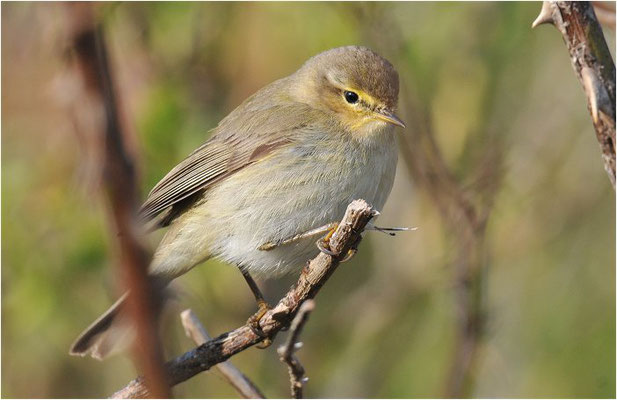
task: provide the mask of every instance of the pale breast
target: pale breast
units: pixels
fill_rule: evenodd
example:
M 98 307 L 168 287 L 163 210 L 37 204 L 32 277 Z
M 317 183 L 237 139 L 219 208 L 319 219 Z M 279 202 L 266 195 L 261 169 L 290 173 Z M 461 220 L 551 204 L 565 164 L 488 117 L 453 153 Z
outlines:
M 212 255 L 227 262 L 238 265 L 256 275 L 275 276 L 301 268 L 308 259 L 318 253 L 315 243 L 319 236 L 278 247 L 270 251 L 257 250 L 264 243 L 281 241 L 293 236 L 341 219 L 348 204 L 354 199 L 363 198 L 378 209 L 382 208 L 390 192 L 395 174 L 397 154 L 394 132 L 389 132 L 377 140 L 360 143 L 352 139 L 334 140 L 321 136 L 319 141 L 311 140 L 309 144 L 294 144 L 234 174 L 207 192 L 204 205 L 198 214 L 208 232 L 202 239 L 206 241 Z

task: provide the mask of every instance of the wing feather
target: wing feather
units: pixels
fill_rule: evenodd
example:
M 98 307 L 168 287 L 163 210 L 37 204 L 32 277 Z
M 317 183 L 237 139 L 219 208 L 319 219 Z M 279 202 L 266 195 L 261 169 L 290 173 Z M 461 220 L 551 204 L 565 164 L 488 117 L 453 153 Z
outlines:
M 202 191 L 240 169 L 264 157 L 276 149 L 293 142 L 293 134 L 306 125 L 305 121 L 310 120 L 315 110 L 302 103 L 269 101 L 272 106 L 262 107 L 259 99 L 267 95 L 270 90 L 268 86 L 245 102 L 224 119 L 214 131 L 213 136 L 170 171 L 150 192 L 140 211 L 141 218 L 146 222 L 152 220 L 163 211 Z M 169 223 L 178 213 L 171 212 L 171 217 L 165 216 L 164 224 Z

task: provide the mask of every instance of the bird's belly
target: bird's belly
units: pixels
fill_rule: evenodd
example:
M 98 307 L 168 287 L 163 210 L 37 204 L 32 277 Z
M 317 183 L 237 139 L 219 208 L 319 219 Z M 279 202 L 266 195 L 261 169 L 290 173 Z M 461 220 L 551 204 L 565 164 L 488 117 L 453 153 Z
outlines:
M 257 249 L 267 242 L 276 243 L 332 222 L 340 221 L 348 204 L 354 199 L 362 198 L 378 209 L 382 207 L 391 189 L 396 167 L 396 145 L 387 143 L 376 153 L 372 151 L 372 157 L 361 158 L 361 154 L 343 157 L 337 154 L 351 154 L 347 152 L 333 152 L 300 157 L 296 154 L 277 154 L 243 169 L 208 191 L 203 210 L 206 214 L 210 254 L 225 261 L 239 266 L 258 276 L 276 276 L 299 270 L 305 262 L 319 253 L 315 243 L 320 236 L 306 238 L 265 251 Z M 299 150 L 289 149 L 285 151 L 294 152 Z M 334 168 L 334 163 L 340 167 Z

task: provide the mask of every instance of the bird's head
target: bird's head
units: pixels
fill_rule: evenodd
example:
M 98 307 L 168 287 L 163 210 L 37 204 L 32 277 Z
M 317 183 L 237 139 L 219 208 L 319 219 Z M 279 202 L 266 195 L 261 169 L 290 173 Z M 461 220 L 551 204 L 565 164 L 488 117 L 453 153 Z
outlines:
M 293 93 L 299 100 L 321 110 L 332 113 L 350 132 L 367 133 L 391 125 L 405 127 L 403 121 L 395 115 L 398 100 L 399 84 L 398 74 L 390 62 L 368 48 L 356 46 L 346 46 L 325 51 L 309 59 L 293 76 Z

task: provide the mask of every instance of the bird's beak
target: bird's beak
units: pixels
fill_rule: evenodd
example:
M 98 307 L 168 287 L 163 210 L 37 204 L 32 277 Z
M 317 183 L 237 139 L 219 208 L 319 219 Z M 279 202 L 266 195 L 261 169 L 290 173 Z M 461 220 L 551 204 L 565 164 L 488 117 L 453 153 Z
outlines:
M 391 124 L 404 128 L 406 127 L 405 123 L 398 117 L 394 114 L 391 112 L 387 110 L 380 110 L 375 112 L 375 117 L 378 119 Z

